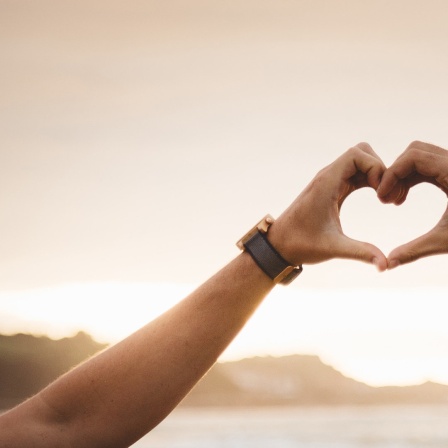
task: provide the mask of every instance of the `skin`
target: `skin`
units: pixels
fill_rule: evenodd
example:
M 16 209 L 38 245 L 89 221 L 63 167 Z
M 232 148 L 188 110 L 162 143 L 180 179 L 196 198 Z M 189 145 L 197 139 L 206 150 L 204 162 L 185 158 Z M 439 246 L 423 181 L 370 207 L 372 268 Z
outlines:
M 448 195 L 448 151 L 431 144 L 415 141 L 407 148 L 385 172 L 377 191 L 378 196 L 382 202 L 400 205 L 405 201 L 410 189 L 414 186 L 423 182 L 429 182 L 441 189 L 444 193 Z M 448 253 L 448 208 L 435 227 L 425 234 L 405 244 L 394 249 L 388 256 L 388 268 L 392 269 L 400 265 L 412 262 L 423 257 Z
M 127 338 L 64 375 L 35 396 L 15 408 L 0 416 L 0 448 L 11 448 L 29 446 L 46 448 L 57 447 L 128 447 L 153 428 L 169 414 L 216 361 L 274 286 L 272 280 L 263 273 L 248 254 L 243 252 L 186 298 L 174 307 Z M 268 236 L 271 242 L 286 259 L 295 265 L 317 263 L 336 258 L 353 259 L 375 264 L 379 270 L 387 269 L 387 259 L 379 249 L 370 244 L 350 239 L 343 234 L 339 219 L 339 211 L 345 199 L 354 191 L 363 187 L 377 188 L 386 167 L 368 144 L 362 143 L 350 149 L 329 166 L 321 170 L 301 194 L 270 228 Z

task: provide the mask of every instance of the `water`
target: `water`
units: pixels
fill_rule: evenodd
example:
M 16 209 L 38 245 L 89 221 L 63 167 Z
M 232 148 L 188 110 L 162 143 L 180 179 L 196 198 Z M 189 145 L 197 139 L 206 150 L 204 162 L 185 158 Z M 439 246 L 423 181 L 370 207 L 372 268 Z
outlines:
M 301 408 L 211 409 L 177 409 L 160 425 L 132 447 L 136 448 L 320 448 L 448 448 L 448 406 L 391 407 L 343 407 Z

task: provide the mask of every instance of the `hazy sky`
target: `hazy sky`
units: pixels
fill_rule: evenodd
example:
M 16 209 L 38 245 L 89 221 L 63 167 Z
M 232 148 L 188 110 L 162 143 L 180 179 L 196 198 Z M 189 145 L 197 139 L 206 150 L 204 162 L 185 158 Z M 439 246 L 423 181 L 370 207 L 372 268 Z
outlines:
M 194 285 L 200 283 L 238 253 L 234 243 L 256 221 L 269 212 L 277 217 L 319 170 L 352 145 L 367 140 L 388 165 L 416 138 L 448 147 L 447 115 L 448 95 L 448 4 L 444 1 L 325 1 L 321 0 L 177 1 L 136 1 L 0 0 L 0 291 L 0 320 L 21 321 L 20 311 L 11 311 L 11 299 L 22 301 L 11 290 L 37 295 L 36 289 L 107 282 Z M 407 311 L 396 305 L 412 295 L 412 305 L 426 311 L 429 287 L 448 292 L 447 257 L 436 257 L 381 275 L 371 266 L 347 261 L 336 261 L 308 268 L 289 290 L 301 301 L 305 290 L 331 297 L 342 290 L 356 291 L 367 307 L 376 306 L 377 316 L 390 314 L 398 322 Z M 446 208 L 446 198 L 433 186 L 423 186 L 412 191 L 406 204 L 399 208 L 379 204 L 373 191 L 358 192 L 343 205 L 342 224 L 348 235 L 375 243 L 385 252 L 430 228 Z M 341 306 L 333 319 L 343 327 L 353 308 Z M 444 332 L 438 352 L 439 359 L 448 354 Z M 440 299 L 433 315 L 444 315 L 448 308 Z M 382 331 L 379 323 L 372 335 Z

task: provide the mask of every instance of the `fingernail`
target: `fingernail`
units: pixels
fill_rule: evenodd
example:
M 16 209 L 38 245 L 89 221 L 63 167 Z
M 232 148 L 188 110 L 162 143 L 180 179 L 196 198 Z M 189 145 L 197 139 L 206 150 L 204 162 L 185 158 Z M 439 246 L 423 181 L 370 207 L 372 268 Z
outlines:
M 372 262 L 376 267 L 379 271 L 381 271 L 380 262 L 378 258 L 377 257 L 373 257 L 375 258 L 372 258 Z
M 399 260 L 395 259 L 388 261 L 388 269 L 390 270 L 395 268 L 399 266 L 400 264 Z

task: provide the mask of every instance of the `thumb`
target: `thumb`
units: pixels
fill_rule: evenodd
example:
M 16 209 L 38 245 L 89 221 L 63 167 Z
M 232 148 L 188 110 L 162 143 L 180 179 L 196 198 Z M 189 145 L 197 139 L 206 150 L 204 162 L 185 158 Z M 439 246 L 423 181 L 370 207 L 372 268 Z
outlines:
M 374 264 L 380 272 L 384 271 L 388 268 L 388 263 L 386 257 L 382 252 L 382 251 L 375 246 L 369 243 L 356 240 L 350 238 L 342 234 L 338 241 L 335 253 L 338 258 L 352 259 Z
M 409 242 L 394 249 L 388 256 L 388 269 L 392 269 L 402 264 L 406 264 L 417 260 L 421 258 L 433 255 L 448 253 L 448 207 L 447 210 L 435 227 L 425 234 Z
M 400 265 L 410 263 L 424 257 L 448 252 L 447 242 L 442 239 L 436 229 L 430 230 L 430 232 L 392 250 L 388 257 L 388 269 L 392 269 L 397 267 Z

